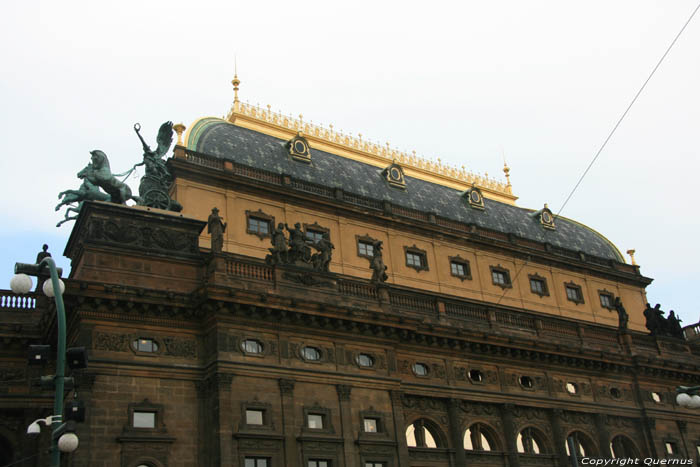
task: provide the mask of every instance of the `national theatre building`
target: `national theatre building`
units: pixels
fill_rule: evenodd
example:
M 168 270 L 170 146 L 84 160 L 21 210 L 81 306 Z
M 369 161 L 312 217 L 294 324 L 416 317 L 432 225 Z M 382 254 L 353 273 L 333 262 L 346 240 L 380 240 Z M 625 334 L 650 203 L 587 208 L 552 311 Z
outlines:
M 675 387 L 700 385 L 700 351 L 693 326 L 682 330 L 674 316 L 648 306 L 644 288 L 652 282 L 603 235 L 573 220 L 555 216 L 546 206 L 530 209 L 517 206 L 506 167 L 503 183 L 350 136 L 238 101 L 238 79 L 234 79 L 235 99 L 227 118 L 201 118 L 187 127 L 174 125 L 177 141 L 166 163 L 143 142 L 146 172 L 170 179 L 168 192 L 142 180 L 138 206 L 116 203 L 114 194 L 82 203 L 65 251 L 72 264 L 65 291 L 68 345 L 88 348 L 89 367 L 73 371 L 74 386 L 66 391 L 66 400 L 84 401 L 87 418 L 76 426 L 80 444 L 61 464 L 73 467 L 327 467 L 570 466 L 575 459 L 643 457 L 697 460 L 700 450 L 700 411 L 677 406 Z M 0 304 L 0 465 L 47 466 L 50 430 L 33 437 L 24 433 L 32 421 L 52 415 L 53 391 L 35 383 L 52 368 L 27 365 L 28 345 L 57 343 L 55 303 L 39 292 L 21 296 L 2 290 Z M 104 154 L 93 150 L 93 165 L 97 165 Z

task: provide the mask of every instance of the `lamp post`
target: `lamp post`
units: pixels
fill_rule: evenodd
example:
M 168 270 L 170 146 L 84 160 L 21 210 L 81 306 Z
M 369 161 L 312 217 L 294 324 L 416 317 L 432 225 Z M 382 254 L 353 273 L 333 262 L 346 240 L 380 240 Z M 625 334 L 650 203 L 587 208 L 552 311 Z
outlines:
M 676 389 L 677 393 L 676 401 L 678 405 L 687 408 L 700 408 L 700 386 L 680 386 Z
M 60 467 L 60 447 L 71 451 L 77 448 L 78 442 L 74 433 L 65 433 L 66 426 L 63 421 L 64 379 L 66 355 L 66 326 L 65 309 L 63 299 L 64 284 L 59 278 L 60 270 L 56 268 L 54 260 L 50 257 L 45 257 L 37 264 L 15 263 L 15 275 L 11 282 L 11 287 L 14 293 L 23 294 L 29 292 L 33 283 L 28 275 L 40 276 L 45 275 L 45 268 L 49 268 L 50 282 L 45 282 L 43 288 L 44 292 L 47 296 L 55 298 L 58 330 L 58 340 L 56 364 L 56 373 L 54 377 L 55 393 L 53 415 L 45 419 L 41 419 L 32 423 L 28 429 L 28 433 L 38 433 L 39 428 L 38 421 L 43 421 L 46 425 L 51 424 L 52 434 L 51 467 Z M 63 442 L 59 440 L 66 436 L 70 437 L 70 442 Z

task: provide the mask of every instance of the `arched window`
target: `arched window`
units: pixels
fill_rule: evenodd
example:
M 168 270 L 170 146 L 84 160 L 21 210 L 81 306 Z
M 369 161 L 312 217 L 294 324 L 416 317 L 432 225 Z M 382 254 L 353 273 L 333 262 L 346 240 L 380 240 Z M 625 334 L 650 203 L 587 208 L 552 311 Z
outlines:
M 587 435 L 579 431 L 571 432 L 565 441 L 565 447 L 567 456 L 571 456 L 568 440 L 570 438 L 572 439 L 575 447 L 576 454 L 578 458 L 595 456 L 597 454 L 594 443 L 591 440 Z
M 424 419 L 419 419 L 407 427 L 406 432 L 406 438 L 408 447 L 412 447 L 435 448 L 439 447 L 439 438 L 436 432 L 433 428 L 426 426 L 431 423 Z
M 611 440 L 610 447 L 613 459 L 624 458 L 639 458 L 639 453 L 634 444 L 630 439 L 623 435 L 618 435 Z
M 543 435 L 536 429 L 532 427 L 525 427 L 518 435 L 516 440 L 517 450 L 519 453 L 534 454 L 544 454 L 546 451 Z
M 493 451 L 497 450 L 497 447 L 494 436 L 490 428 L 483 424 L 479 423 L 475 423 L 466 430 L 463 440 L 463 445 L 465 450 L 488 451 Z

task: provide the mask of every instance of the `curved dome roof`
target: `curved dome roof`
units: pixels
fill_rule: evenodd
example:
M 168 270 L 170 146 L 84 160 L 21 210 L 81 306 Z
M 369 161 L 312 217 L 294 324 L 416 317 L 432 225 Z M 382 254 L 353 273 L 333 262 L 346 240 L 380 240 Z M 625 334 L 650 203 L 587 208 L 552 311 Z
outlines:
M 388 201 L 396 205 L 424 212 L 433 213 L 460 222 L 515 235 L 538 242 L 547 242 L 555 246 L 603 258 L 624 262 L 622 255 L 612 243 L 599 233 L 577 222 L 561 217 L 556 218 L 556 230 L 544 229 L 534 211 L 489 199 L 484 199 L 485 210 L 472 209 L 463 198 L 463 192 L 455 189 L 409 176 L 405 176 L 406 190 L 397 189 L 388 185 L 381 173 L 383 169 L 375 166 L 311 148 L 311 164 L 290 159 L 284 140 L 235 125 L 217 118 L 205 118 L 197 121 L 190 129 L 187 140 L 188 149 L 218 158 L 279 174 L 285 174 L 297 179 L 320 184 L 375 199 Z

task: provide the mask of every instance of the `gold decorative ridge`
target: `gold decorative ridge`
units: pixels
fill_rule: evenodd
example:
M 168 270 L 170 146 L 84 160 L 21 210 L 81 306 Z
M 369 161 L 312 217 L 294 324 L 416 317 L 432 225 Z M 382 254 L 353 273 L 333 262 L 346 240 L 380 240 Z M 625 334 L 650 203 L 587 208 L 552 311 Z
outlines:
M 506 165 L 503 170 L 508 179 L 507 183 L 500 182 L 492 178 L 467 171 L 464 166 L 459 168 L 445 164 L 438 158 L 437 162 L 417 156 L 414 150 L 410 155 L 406 152 L 391 148 L 388 142 L 385 146 L 362 139 L 362 135 L 355 136 L 335 130 L 331 124 L 328 128 L 303 120 L 303 114 L 297 118 L 277 112 L 273 112 L 268 104 L 266 109 L 241 101 L 236 98 L 226 118 L 229 122 L 281 138 L 289 138 L 296 134 L 300 133 L 310 141 L 316 143 L 312 147 L 330 152 L 356 160 L 360 160 L 383 168 L 393 162 L 400 164 L 406 171 L 407 175 L 452 187 L 456 189 L 465 190 L 476 184 L 483 192 L 484 196 L 514 205 L 517 197 L 513 195 L 509 177 L 509 169 Z

